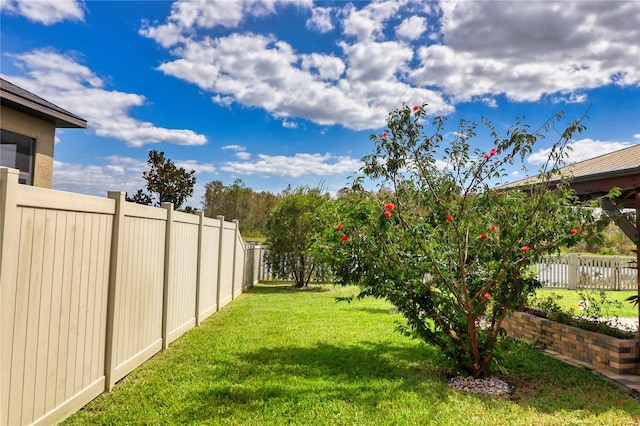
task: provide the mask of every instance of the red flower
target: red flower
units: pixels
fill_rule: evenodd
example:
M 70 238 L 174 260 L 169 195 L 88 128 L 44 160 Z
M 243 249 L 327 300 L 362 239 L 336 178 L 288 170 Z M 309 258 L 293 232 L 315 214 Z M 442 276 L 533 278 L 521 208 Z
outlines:
M 453 220 L 453 216 L 452 216 L 448 214 L 447 216 L 446 214 L 446 219 L 447 221 L 451 221 Z
M 442 115 L 438 115 L 437 117 L 436 115 L 436 119 L 441 120 L 442 119 Z
M 498 227 L 496 225 L 492 224 L 490 228 L 492 232 L 493 230 L 494 232 L 498 230 Z
M 384 216 L 388 218 L 392 216 L 392 212 L 388 210 L 387 210 L 385 211 L 384 212 Z
M 335 226 L 335 229 L 339 231 L 343 229 L 343 226 L 339 224 Z
M 577 230 L 576 229 L 572 229 L 571 228 L 570 233 L 573 235 L 577 234 Z
M 389 210 L 393 210 L 395 207 L 396 206 L 392 203 L 388 203 L 384 205 L 384 209 Z
M 496 148 L 492 148 L 490 151 L 490 155 L 493 156 L 497 154 L 497 150 Z
M 341 237 L 342 242 L 343 241 L 347 241 L 348 240 L 348 236 L 345 234 L 344 233 Z
M 487 237 L 486 234 L 480 234 L 478 238 L 482 240 L 486 238 Z
M 484 296 L 485 299 L 490 299 L 492 297 L 490 293 L 485 293 Z
M 497 193 L 498 196 L 502 196 L 503 195 L 503 191 L 502 193 L 501 191 Z
M 437 200 L 437 202 L 441 203 L 442 202 L 442 198 L 438 197 Z
M 386 138 L 388 136 L 388 132 L 384 131 L 381 135 L 382 137 Z
M 483 158 L 486 159 L 490 158 L 489 157 L 489 155 L 485 153 L 484 155 L 483 153 Z
M 415 105 L 413 108 L 413 111 L 416 111 L 421 108 L 420 107 L 419 105 Z
M 526 246 L 522 246 L 521 249 L 522 251 L 526 253 L 527 252 L 530 250 L 530 247 L 529 247 L 525 245 Z

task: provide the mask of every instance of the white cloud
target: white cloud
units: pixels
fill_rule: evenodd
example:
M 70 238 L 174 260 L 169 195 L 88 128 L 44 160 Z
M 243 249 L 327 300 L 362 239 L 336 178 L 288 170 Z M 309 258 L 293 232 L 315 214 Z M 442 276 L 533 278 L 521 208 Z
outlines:
M 312 17 L 307 20 L 306 24 L 307 28 L 318 31 L 324 33 L 333 30 L 334 27 L 331 20 L 331 8 L 319 7 L 314 7 L 312 10 Z
M 587 95 L 583 93 L 571 93 L 567 96 L 563 95 L 555 96 L 551 99 L 553 103 L 569 104 L 578 103 L 583 103 L 587 101 Z
M 92 165 L 62 162 L 54 159 L 53 189 L 96 196 L 105 197 L 109 191 L 122 191 L 132 195 L 139 189 L 144 188 L 145 182 L 142 177 L 142 173 L 149 169 L 146 160 L 116 155 L 96 159 L 99 164 Z M 187 170 L 196 170 L 196 178 L 203 173 L 213 173 L 217 170 L 211 163 L 200 163 L 195 160 L 172 160 L 179 167 L 183 167 Z M 204 194 L 204 183 L 198 179 L 194 188 L 194 194 L 187 201 L 186 205 L 200 207 L 200 201 Z
M 357 130 L 368 129 L 382 126 L 388 111 L 399 106 L 404 102 L 430 103 L 429 112 L 450 113 L 452 109 L 437 92 L 419 88 L 414 88 L 399 80 L 394 73 L 402 69 L 404 61 L 409 59 L 412 51 L 394 43 L 379 45 L 375 43 L 359 44 L 349 48 L 350 78 L 330 85 L 325 79 L 336 78 L 342 73 L 343 62 L 337 58 L 326 55 L 296 55 L 290 44 L 260 35 L 235 33 L 230 36 L 200 41 L 189 40 L 179 49 L 174 50 L 180 54 L 180 59 L 162 64 L 159 69 L 165 73 L 196 84 L 204 90 L 215 92 L 244 105 L 262 108 L 278 118 L 302 117 L 322 125 L 338 124 Z M 375 61 L 367 60 L 367 48 L 381 54 Z M 396 51 L 387 52 L 385 47 Z M 205 68 L 208 72 L 198 72 Z M 353 80 L 361 77 L 363 81 Z
M 362 42 L 349 45 L 343 42 L 342 47 L 348 60 L 349 66 L 348 74 L 351 81 L 362 83 L 367 83 L 377 81 L 393 81 L 397 73 L 405 69 L 407 62 L 413 58 L 413 50 L 401 43 L 388 41 L 390 42 Z
M 396 35 L 401 38 L 407 40 L 412 41 L 418 39 L 426 30 L 426 18 L 418 16 L 412 16 L 402 21 L 402 23 L 396 27 Z
M 152 123 L 134 119 L 128 114 L 131 107 L 145 105 L 146 97 L 137 94 L 121 92 L 104 88 L 104 82 L 88 68 L 82 65 L 73 57 L 46 50 L 35 50 L 27 53 L 10 55 L 18 65 L 25 69 L 25 76 L 2 76 L 8 80 L 87 120 L 88 126 L 99 136 L 115 138 L 124 141 L 130 146 L 140 147 L 146 144 L 164 142 L 182 145 L 201 145 L 207 142 L 207 137 L 188 129 L 170 129 L 156 126 Z
M 236 153 L 236 157 L 241 160 L 248 160 L 253 156 L 249 153 L 244 151 L 240 151 Z
M 221 147 L 221 150 L 225 150 L 242 151 L 246 151 L 246 147 L 240 145 L 234 144 L 232 145 L 226 145 Z
M 20 15 L 31 21 L 47 25 L 52 25 L 67 20 L 71 20 L 84 21 L 84 6 L 81 1 L 73 0 L 0 0 L 0 12 L 11 14 Z
M 640 139 L 640 133 L 636 134 L 635 133 L 633 137 L 636 139 Z
M 369 41 L 381 39 L 384 26 L 389 19 L 395 16 L 403 5 L 408 3 L 404 0 L 399 1 L 375 1 L 360 9 L 351 4 L 348 5 L 343 12 L 346 16 L 342 23 L 344 28 L 344 35 L 354 36 L 360 41 Z
M 146 25 L 139 33 L 170 49 L 173 59 L 160 65 L 161 72 L 195 84 L 211 94 L 212 101 L 225 107 L 235 103 L 264 110 L 276 118 L 303 118 L 321 125 L 338 125 L 357 130 L 372 129 L 382 126 L 387 112 L 404 104 L 428 102 L 427 114 L 452 114 L 455 103 L 480 101 L 495 109 L 496 97 L 503 95 L 513 102 L 546 101 L 568 103 L 585 102 L 588 89 L 610 85 L 637 85 L 640 81 L 637 59 L 640 55 L 639 2 L 521 1 L 498 2 L 448 1 L 426 6 L 408 0 L 392 1 L 377 0 L 366 4 L 355 2 L 343 6 L 316 8 L 308 2 L 301 2 L 308 16 L 307 27 L 313 31 L 329 31 L 334 25 L 342 30 L 342 38 L 336 41 L 342 52 L 297 52 L 292 45 L 269 34 L 251 33 L 241 26 L 247 16 L 258 17 L 277 13 L 279 8 L 290 7 L 290 2 L 232 2 L 228 14 L 220 15 L 220 9 L 229 3 L 208 2 L 200 9 L 196 3 L 177 1 L 165 23 L 157 26 Z M 422 42 L 425 34 L 434 44 Z M 400 41 L 386 39 L 395 35 Z
M 325 80 L 338 80 L 345 70 L 345 65 L 343 61 L 335 56 L 313 53 L 313 54 L 301 56 L 301 70 L 315 72 L 320 79 Z
M 491 108 L 497 108 L 498 106 L 496 99 L 489 97 L 483 97 L 479 100 L 482 102 L 486 105 Z
M 361 161 L 347 156 L 336 156 L 329 154 L 313 154 L 299 153 L 292 156 L 257 154 L 258 160 L 243 162 L 227 162 L 220 169 L 227 172 L 248 175 L 296 177 L 309 175 L 314 176 L 326 176 L 344 173 L 352 173 L 358 170 L 362 165 Z
M 640 82 L 640 70 L 637 66 L 637 59 L 640 55 L 640 26 L 637 18 L 640 14 L 640 2 L 520 1 L 496 2 L 445 1 L 440 3 L 443 13 L 441 30 L 444 43 L 421 47 L 417 53 L 422 65 L 412 71 L 413 82 L 419 85 L 434 85 L 440 87 L 457 101 L 467 101 L 476 96 L 504 94 L 513 101 L 536 101 L 545 95 L 560 92 L 570 101 L 580 101 L 582 90 L 613 84 L 632 85 Z
M 145 185 L 141 174 L 146 168 L 146 161 L 120 156 L 113 156 L 105 159 L 107 164 L 92 165 L 68 163 L 54 160 L 53 188 L 59 190 L 97 196 L 106 197 L 108 191 L 122 191 L 132 194 Z
M 631 144 L 627 142 L 597 141 L 587 138 L 581 140 L 569 143 L 570 150 L 568 152 L 568 158 L 564 160 L 566 164 L 583 161 L 592 158 L 629 147 Z M 545 164 L 551 151 L 550 148 L 537 151 L 527 158 L 528 163 L 535 165 Z
M 210 163 L 200 163 L 195 160 L 179 160 L 175 161 L 174 160 L 175 166 L 183 168 L 188 171 L 195 170 L 196 175 L 203 173 L 213 173 L 216 171 L 216 167 Z
M 236 28 L 246 16 L 259 17 L 275 13 L 277 4 L 293 4 L 305 8 L 311 8 L 313 0 L 268 0 L 234 1 L 190 0 L 179 0 L 172 4 L 171 13 L 166 24 L 153 27 L 147 21 L 139 31 L 141 35 L 154 39 L 164 47 L 170 47 L 185 41 L 184 30 L 198 28 L 207 30 L 216 27 Z
M 282 126 L 286 128 L 298 128 L 297 123 L 296 123 L 292 121 L 287 120 L 283 120 L 282 122 Z

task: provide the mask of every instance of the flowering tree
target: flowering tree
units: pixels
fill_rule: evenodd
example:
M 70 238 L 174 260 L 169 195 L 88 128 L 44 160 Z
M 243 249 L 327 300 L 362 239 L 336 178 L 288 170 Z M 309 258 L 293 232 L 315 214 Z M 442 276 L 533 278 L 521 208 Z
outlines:
M 441 149 L 445 120 L 440 116 L 432 120 L 430 135 L 425 130 L 425 111 L 423 105 L 398 109 L 389 114 L 385 132 L 370 136 L 376 150 L 364 159 L 363 176 L 355 177 L 351 191 L 342 194 L 335 202 L 337 221 L 326 240 L 326 252 L 332 255 L 334 270 L 342 284 L 355 283 L 362 287 L 358 297 L 372 296 L 389 300 L 408 321 L 403 331 L 440 347 L 457 368 L 477 378 L 483 376 L 493 359 L 502 334 L 501 322 L 509 312 L 522 306 L 528 294 L 539 285 L 535 278 L 533 266 L 542 255 L 558 251 L 560 247 L 574 245 L 595 221 L 590 209 L 576 207 L 578 202 L 565 182 L 551 189 L 548 180 L 555 178 L 568 142 L 574 133 L 583 131 L 582 118 L 570 124 L 553 146 L 547 162 L 539 169 L 540 184 L 522 189 L 502 190 L 493 187 L 505 173 L 505 166 L 522 161 L 535 144 L 563 115 L 557 114 L 539 130 L 533 131 L 519 120 L 502 139 L 489 122 L 485 121 L 495 147 L 484 152 L 470 145 L 477 129 L 475 124 L 462 120 L 453 140 Z M 361 185 L 365 176 L 381 181 L 386 189 L 375 193 L 363 190 Z

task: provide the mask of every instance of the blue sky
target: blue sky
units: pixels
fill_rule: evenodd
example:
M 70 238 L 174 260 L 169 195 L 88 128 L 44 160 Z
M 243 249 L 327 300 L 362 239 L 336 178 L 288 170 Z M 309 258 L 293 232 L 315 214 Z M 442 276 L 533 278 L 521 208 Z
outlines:
M 141 179 L 149 149 L 161 150 L 178 165 L 198 171 L 195 192 L 187 204 L 199 208 L 206 183 L 217 179 L 228 185 L 238 178 L 255 190 L 281 191 L 288 185 L 322 186 L 333 193 L 347 184 L 347 180 L 361 165 L 360 158 L 373 150 L 368 135 L 383 131 L 387 112 L 401 106 L 428 103 L 428 114 L 447 117 L 447 131 L 454 132 L 461 117 L 478 122 L 486 116 L 503 132 L 521 115 L 534 127 L 564 108 L 567 120 L 579 117 L 590 107 L 587 131 L 573 141 L 572 162 L 640 143 L 640 1 L 436 1 L 318 2 L 308 1 L 142 1 L 0 0 L 0 74 L 6 79 L 88 120 L 88 128 L 57 130 L 53 184 L 55 189 L 104 196 L 109 189 L 133 192 L 144 185 Z M 527 164 L 533 172 L 541 154 L 554 140 L 552 135 L 540 142 Z M 490 139 L 481 133 L 474 143 L 482 149 L 491 149 Z M 510 170 L 512 180 L 525 177 L 520 169 Z

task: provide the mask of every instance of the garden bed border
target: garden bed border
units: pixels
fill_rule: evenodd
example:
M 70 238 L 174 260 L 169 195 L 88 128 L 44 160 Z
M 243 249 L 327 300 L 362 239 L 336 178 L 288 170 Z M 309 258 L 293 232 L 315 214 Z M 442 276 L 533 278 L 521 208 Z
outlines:
M 638 366 L 640 359 L 640 340 L 636 338 L 624 339 L 614 337 L 564 324 L 517 310 L 504 320 L 503 326 L 508 336 L 522 339 L 539 345 L 544 349 L 554 351 L 575 362 L 598 369 L 603 369 L 614 373 L 638 375 L 640 373 Z

